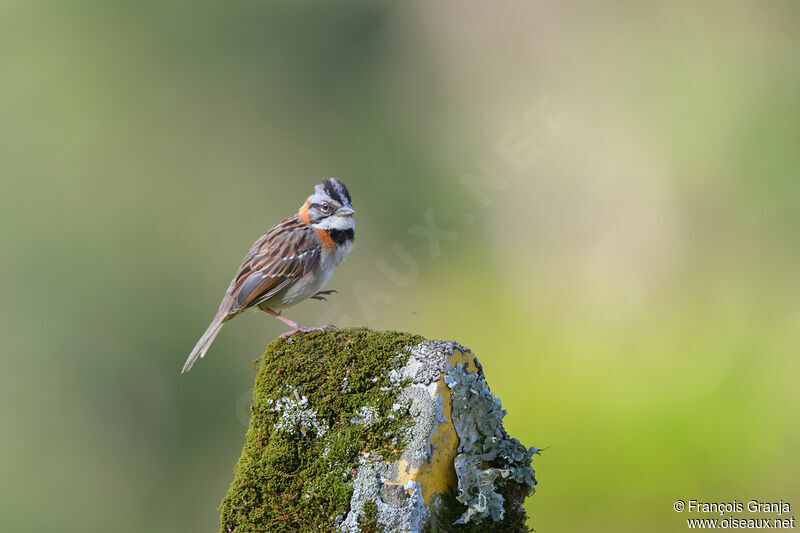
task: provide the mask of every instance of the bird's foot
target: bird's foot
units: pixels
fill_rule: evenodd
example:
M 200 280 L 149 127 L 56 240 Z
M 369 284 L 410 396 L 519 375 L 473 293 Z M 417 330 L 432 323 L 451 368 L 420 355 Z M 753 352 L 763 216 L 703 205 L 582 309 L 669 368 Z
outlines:
M 310 297 L 310 298 L 322 301 L 327 301 L 327 298 L 324 296 L 339 292 L 336 290 L 327 290 L 325 291 L 319 291 L 314 295 Z
M 297 333 L 306 333 L 316 331 L 324 331 L 327 329 L 336 329 L 336 326 L 328 324 L 323 326 L 307 327 L 299 326 L 294 329 L 289 331 L 282 334 L 281 337 L 286 338 L 291 336 Z

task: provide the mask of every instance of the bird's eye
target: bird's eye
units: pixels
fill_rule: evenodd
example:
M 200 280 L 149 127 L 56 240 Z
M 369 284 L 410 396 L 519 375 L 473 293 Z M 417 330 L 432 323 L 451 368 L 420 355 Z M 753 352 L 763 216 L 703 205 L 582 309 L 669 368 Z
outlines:
M 321 208 L 323 212 L 327 212 L 326 213 L 330 211 L 330 206 L 328 202 L 324 202 L 321 204 Z

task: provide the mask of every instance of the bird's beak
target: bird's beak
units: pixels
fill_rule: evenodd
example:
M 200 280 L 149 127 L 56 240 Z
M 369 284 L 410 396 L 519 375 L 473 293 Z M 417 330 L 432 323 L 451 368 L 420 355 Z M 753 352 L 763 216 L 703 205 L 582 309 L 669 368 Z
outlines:
M 355 214 L 355 210 L 352 207 L 348 206 L 344 206 L 337 211 L 337 214 L 341 216 L 351 216 Z

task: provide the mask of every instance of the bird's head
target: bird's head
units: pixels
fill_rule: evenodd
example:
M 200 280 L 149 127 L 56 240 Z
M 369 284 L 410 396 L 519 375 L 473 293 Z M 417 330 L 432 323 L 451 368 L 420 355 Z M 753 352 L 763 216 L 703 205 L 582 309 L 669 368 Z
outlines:
M 322 183 L 316 186 L 314 192 L 300 209 L 300 218 L 319 229 L 340 230 L 354 229 L 354 221 L 353 216 L 355 212 L 351 204 L 351 197 L 345 184 L 336 178 L 324 178 Z

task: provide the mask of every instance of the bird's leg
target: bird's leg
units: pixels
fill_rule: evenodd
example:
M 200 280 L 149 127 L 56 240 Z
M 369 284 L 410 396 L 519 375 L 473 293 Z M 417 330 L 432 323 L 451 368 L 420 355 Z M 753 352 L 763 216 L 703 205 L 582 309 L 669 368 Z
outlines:
M 312 327 L 304 327 L 279 313 L 269 308 L 263 307 L 262 310 L 277 318 L 292 328 L 292 330 L 284 333 L 280 336 L 284 337 L 288 337 L 296 333 L 300 332 L 323 331 L 330 328 L 335 328 L 335 326 L 331 325 Z
M 324 296 L 339 292 L 336 290 L 328 290 L 324 291 L 319 291 L 314 295 L 309 298 L 316 299 L 322 301 L 327 301 L 326 297 Z
M 302 326 L 288 318 L 273 310 L 269 308 L 263 307 L 261 309 L 271 315 L 277 318 L 292 328 L 296 330 L 300 329 Z

